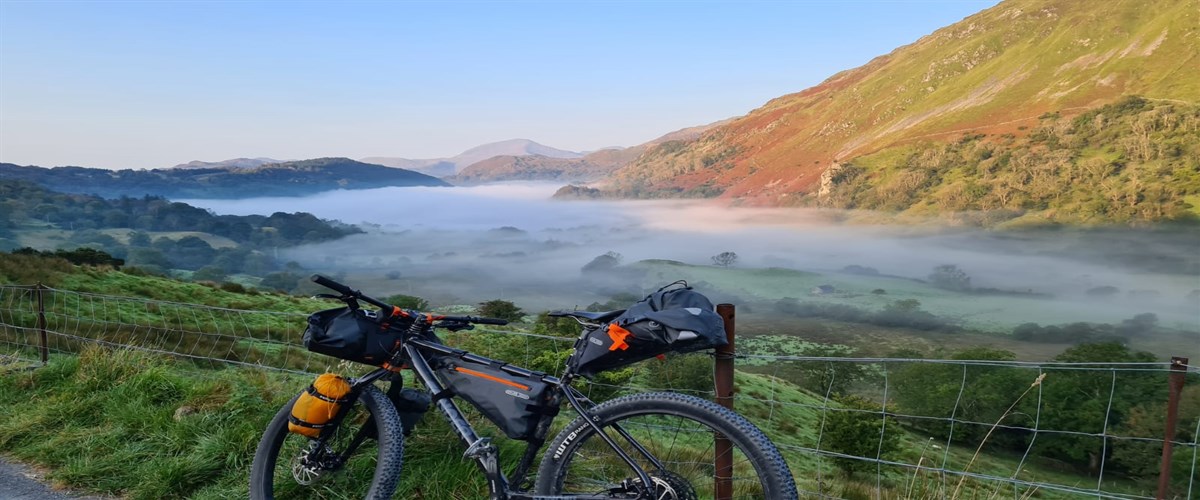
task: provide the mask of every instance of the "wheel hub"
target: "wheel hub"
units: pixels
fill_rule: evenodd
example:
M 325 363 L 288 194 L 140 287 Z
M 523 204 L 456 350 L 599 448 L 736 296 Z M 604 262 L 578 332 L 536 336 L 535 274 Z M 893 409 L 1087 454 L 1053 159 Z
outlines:
M 292 458 L 290 466 L 292 475 L 296 482 L 304 486 L 310 486 L 320 479 L 323 474 L 337 468 L 335 456 L 329 448 L 322 450 L 315 448 L 315 442 Z

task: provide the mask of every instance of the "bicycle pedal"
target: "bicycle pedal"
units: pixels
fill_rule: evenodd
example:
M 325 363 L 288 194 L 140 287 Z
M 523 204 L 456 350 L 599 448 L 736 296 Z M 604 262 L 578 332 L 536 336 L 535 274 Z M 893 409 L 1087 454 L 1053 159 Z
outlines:
M 492 445 L 490 437 L 481 437 L 471 445 L 467 449 L 463 456 L 468 459 L 477 459 L 492 453 L 495 449 Z

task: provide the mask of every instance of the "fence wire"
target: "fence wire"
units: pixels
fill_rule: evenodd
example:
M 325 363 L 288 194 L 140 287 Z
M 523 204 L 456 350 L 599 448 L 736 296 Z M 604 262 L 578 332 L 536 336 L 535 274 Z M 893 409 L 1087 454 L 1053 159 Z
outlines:
M 1171 364 L 1167 363 L 1079 363 L 925 359 L 814 357 L 761 354 L 742 348 L 737 359 L 735 409 L 765 431 L 785 455 L 804 495 L 816 498 L 1052 498 L 1087 497 L 1121 499 L 1155 499 Z M 179 357 L 205 366 L 236 365 L 295 373 L 319 373 L 336 368 L 337 360 L 305 351 L 301 343 L 306 314 L 243 310 L 25 286 L 0 286 L 0 366 L 5 360 L 36 363 L 43 354 L 76 353 L 89 344 L 122 347 Z M 585 392 L 597 400 L 632 391 L 669 390 L 712 398 L 712 362 L 707 357 L 690 355 L 644 362 L 641 368 L 590 381 Z M 482 328 L 444 335 L 448 344 L 551 373 L 562 367 L 575 339 L 517 331 Z M 1171 498 L 1200 499 L 1198 469 L 1200 414 L 1184 413 L 1172 442 Z M 1200 409 L 1200 391 L 1183 391 L 1182 408 Z M 1200 379 L 1200 368 L 1189 366 L 1182 371 L 1193 388 Z

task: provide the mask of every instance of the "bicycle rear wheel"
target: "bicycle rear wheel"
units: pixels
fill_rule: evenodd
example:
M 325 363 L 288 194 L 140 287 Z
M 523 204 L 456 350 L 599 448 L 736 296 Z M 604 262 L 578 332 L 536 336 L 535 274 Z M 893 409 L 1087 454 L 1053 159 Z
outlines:
M 598 426 L 640 464 L 654 483 L 653 498 L 664 500 L 685 500 L 716 497 L 716 470 L 714 462 L 718 454 L 713 438 L 716 432 L 726 436 L 733 447 L 726 452 L 734 466 L 727 482 L 731 487 L 731 498 L 780 500 L 798 498 L 794 480 L 780 453 L 762 432 L 740 415 L 706 400 L 680 394 L 663 392 L 638 394 L 619 398 L 598 405 L 590 411 Z M 547 495 L 607 495 L 613 498 L 637 498 L 632 490 L 641 487 L 636 474 L 582 418 L 576 418 L 550 443 L 539 469 L 536 492 Z M 648 459 L 615 430 L 620 427 L 659 461 L 660 467 Z
M 279 410 L 264 433 L 256 452 L 251 472 L 250 497 L 254 500 L 293 499 L 358 499 L 381 500 L 390 498 L 398 482 L 403 454 L 403 436 L 397 412 L 389 400 L 375 386 L 367 386 L 321 449 L 317 448 L 316 441 L 288 431 L 288 420 L 295 398 Z M 354 446 L 357 435 L 359 444 Z

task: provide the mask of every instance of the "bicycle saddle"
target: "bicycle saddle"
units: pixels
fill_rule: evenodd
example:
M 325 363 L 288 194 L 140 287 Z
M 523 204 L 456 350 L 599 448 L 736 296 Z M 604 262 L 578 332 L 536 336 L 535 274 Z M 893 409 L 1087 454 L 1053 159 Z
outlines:
M 607 322 L 617 317 L 626 311 L 623 309 L 614 311 L 600 312 L 578 311 L 552 311 L 547 314 L 553 317 L 575 317 L 594 322 Z

